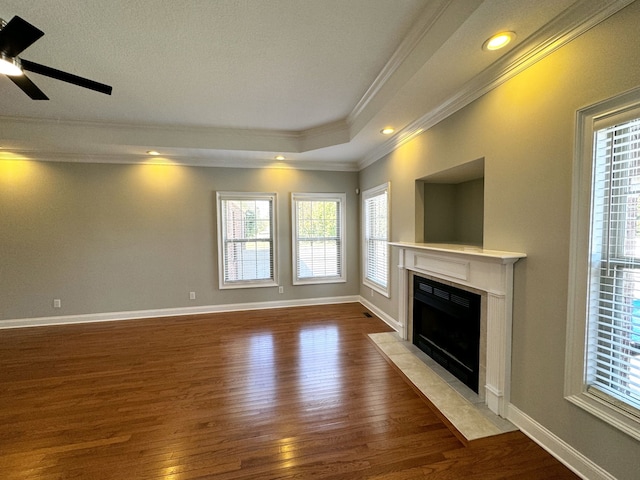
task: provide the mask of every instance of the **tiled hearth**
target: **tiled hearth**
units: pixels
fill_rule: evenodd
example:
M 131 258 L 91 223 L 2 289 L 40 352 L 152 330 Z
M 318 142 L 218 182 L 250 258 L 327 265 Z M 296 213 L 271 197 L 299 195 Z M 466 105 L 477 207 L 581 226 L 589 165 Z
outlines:
M 412 344 L 403 340 L 395 333 L 378 333 L 369 335 L 372 340 L 389 360 L 412 382 L 467 440 L 472 440 L 495 435 L 518 429 L 514 425 L 490 411 L 479 396 Z

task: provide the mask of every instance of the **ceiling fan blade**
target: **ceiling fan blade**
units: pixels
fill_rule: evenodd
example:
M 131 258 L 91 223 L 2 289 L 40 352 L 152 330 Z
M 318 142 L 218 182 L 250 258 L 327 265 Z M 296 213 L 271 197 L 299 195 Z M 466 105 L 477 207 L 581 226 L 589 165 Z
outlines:
M 6 76 L 11 80 L 28 95 L 31 99 L 36 100 L 50 100 L 29 78 L 24 75 L 19 76 Z
M 4 52 L 7 56 L 14 57 L 18 55 L 45 34 L 37 28 L 18 16 L 14 16 L 0 31 L 0 51 Z
M 25 70 L 47 76 L 59 80 L 96 91 L 109 95 L 112 93 L 112 87 L 101 83 L 59 70 L 33 62 L 27 60 L 21 59 L 22 68 Z

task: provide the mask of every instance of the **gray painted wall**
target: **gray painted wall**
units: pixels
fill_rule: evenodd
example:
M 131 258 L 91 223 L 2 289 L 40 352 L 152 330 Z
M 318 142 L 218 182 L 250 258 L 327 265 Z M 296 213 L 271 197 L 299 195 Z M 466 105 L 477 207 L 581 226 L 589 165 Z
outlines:
M 640 2 L 635 2 L 612 17 L 394 152 L 361 172 L 360 188 L 365 189 L 387 181 L 391 182 L 391 241 L 413 241 L 421 236 L 419 202 L 416 207 L 414 181 L 478 158 L 485 158 L 484 201 L 484 248 L 523 252 L 529 256 L 516 264 L 514 310 L 511 402 L 519 409 L 619 479 L 636 479 L 640 470 L 638 442 L 573 405 L 563 398 L 567 302 L 572 166 L 576 110 L 640 85 Z M 374 295 L 373 302 L 383 311 L 397 319 L 397 253 L 394 248 L 391 263 L 392 299 Z M 360 293 L 368 298 L 369 290 L 363 287 Z
M 166 165 L 118 165 L 30 162 L 0 162 L 0 320 L 108 312 L 123 312 L 143 310 L 357 295 L 359 280 L 359 210 L 356 198 L 357 173 L 318 172 L 275 169 L 202 168 Z M 276 287 L 220 291 L 218 287 L 215 195 L 215 191 L 278 192 L 278 209 L 280 284 L 285 287 L 282 295 Z M 347 194 L 347 283 L 292 287 L 290 192 L 343 192 Z M 61 299 L 62 309 L 53 309 L 53 298 Z M 190 291 L 196 292 L 196 301 L 189 300 Z

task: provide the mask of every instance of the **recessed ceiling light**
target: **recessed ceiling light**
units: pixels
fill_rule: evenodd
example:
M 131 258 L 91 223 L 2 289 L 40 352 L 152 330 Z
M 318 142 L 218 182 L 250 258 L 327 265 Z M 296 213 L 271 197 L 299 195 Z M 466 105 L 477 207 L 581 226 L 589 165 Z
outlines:
M 504 47 L 516 38 L 516 34 L 510 31 L 506 31 L 494 35 L 485 41 L 482 48 L 485 50 L 489 50 L 491 51 L 500 49 Z
M 385 127 L 379 132 L 382 133 L 384 135 L 389 135 L 393 133 L 395 131 L 394 128 L 390 127 Z
M 277 155 L 276 157 L 275 155 L 275 160 L 280 161 L 284 161 L 285 159 L 286 158 L 282 155 Z
M 149 150 L 145 153 L 149 154 L 147 155 L 151 155 L 156 156 L 161 154 L 157 151 L 153 150 Z

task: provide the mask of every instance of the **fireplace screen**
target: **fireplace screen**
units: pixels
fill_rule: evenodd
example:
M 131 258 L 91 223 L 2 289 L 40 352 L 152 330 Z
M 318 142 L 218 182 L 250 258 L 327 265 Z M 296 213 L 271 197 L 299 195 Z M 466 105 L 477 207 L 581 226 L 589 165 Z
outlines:
M 413 324 L 413 343 L 477 393 L 478 389 L 479 369 L 480 320 L 481 296 L 467 291 L 414 275 Z

